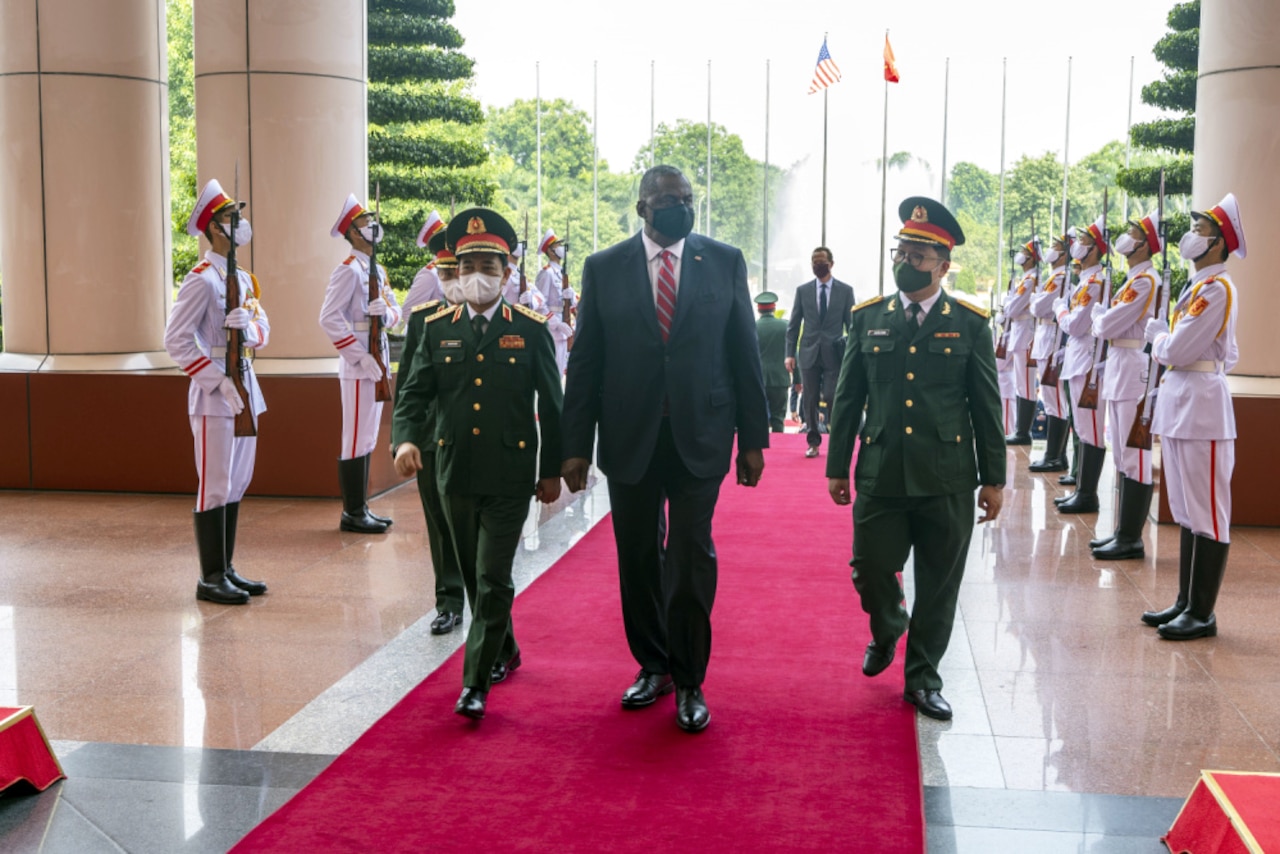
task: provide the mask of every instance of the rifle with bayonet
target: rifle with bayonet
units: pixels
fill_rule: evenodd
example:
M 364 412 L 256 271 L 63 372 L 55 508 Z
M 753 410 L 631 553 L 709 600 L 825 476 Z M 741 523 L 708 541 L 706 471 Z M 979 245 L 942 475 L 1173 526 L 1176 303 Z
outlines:
M 524 232 L 519 268 L 519 293 L 522 297 L 528 290 L 528 282 L 525 273 L 525 260 L 528 249 L 528 238 L 529 216 L 527 210 L 524 219 Z
M 564 255 L 561 259 L 562 271 L 563 276 L 561 285 L 562 289 L 562 320 L 565 325 L 570 327 L 570 333 L 566 341 L 566 350 L 571 350 L 574 342 L 575 337 L 572 332 L 572 297 L 567 298 L 563 297 L 563 291 L 571 288 L 568 267 L 569 235 L 570 224 L 566 222 L 565 239 L 563 243 Z
M 1034 213 L 1031 217 L 1031 236 L 1033 268 L 1033 276 L 1032 297 L 1038 292 L 1040 283 L 1040 265 L 1041 243 L 1036 230 Z M 1033 357 L 1034 343 L 1034 326 L 1036 322 L 1033 318 L 1031 322 L 1033 327 L 1033 333 L 1027 347 L 1026 361 L 1027 367 L 1037 367 L 1037 360 Z
M 1001 325 L 1001 331 L 995 347 L 995 359 L 1007 359 L 1007 340 L 1012 320 L 1006 312 Z M 1012 291 L 1016 267 L 1013 259 L 1016 252 L 1013 243 L 1013 224 L 1010 220 L 1009 231 L 1009 253 L 1011 268 L 1010 276 L 1004 297 L 1001 302 L 1001 312 L 1006 306 L 1008 294 Z
M 368 321 L 369 341 L 368 350 L 380 369 L 380 376 L 375 382 L 375 401 L 384 402 L 392 399 L 387 362 L 382 349 L 383 315 L 367 315 Z M 380 182 L 375 185 L 375 209 L 372 230 L 373 238 L 370 255 L 370 266 L 368 280 L 368 302 L 381 298 L 380 272 L 377 261 L 377 248 L 381 238 L 380 209 Z
M 1098 408 L 1099 392 L 1099 381 L 1104 368 L 1109 342 L 1100 336 L 1095 339 L 1092 363 L 1082 388 L 1078 404 L 1079 408 L 1095 410 Z M 1104 188 L 1103 239 L 1104 248 L 1104 279 L 1100 295 L 1103 308 L 1109 308 L 1114 297 L 1110 245 L 1110 230 L 1108 220 L 1108 188 Z
M 1144 394 L 1138 404 L 1126 443 L 1127 447 L 1146 450 L 1152 450 L 1152 437 L 1151 428 L 1158 387 L 1166 367 L 1155 362 L 1150 342 L 1144 348 L 1148 356 L 1147 379 Z M 1161 168 L 1158 206 L 1159 234 L 1162 246 L 1163 269 L 1161 281 L 1157 287 L 1156 300 L 1156 318 L 1167 322 L 1168 309 L 1171 291 L 1171 270 L 1168 254 L 1168 229 L 1164 214 L 1165 198 L 1165 170 Z
M 1062 353 L 1067 344 L 1069 336 L 1066 331 L 1060 329 L 1057 345 L 1051 352 L 1041 375 L 1041 385 L 1054 388 L 1059 385 L 1063 359 Z M 1064 198 L 1062 238 L 1064 244 L 1063 251 L 1063 282 L 1061 288 L 1062 297 L 1069 305 L 1072 296 L 1071 281 L 1071 248 L 1072 238 L 1069 223 L 1069 204 Z
M 248 370 L 248 362 L 244 359 L 243 330 L 227 328 L 225 350 L 225 374 L 232 382 L 244 406 L 234 419 L 234 435 L 238 437 L 256 437 L 256 425 L 253 417 L 251 396 L 245 382 Z M 230 222 L 230 245 L 227 254 L 226 289 L 226 313 L 241 307 L 242 299 L 238 274 L 236 234 L 240 219 L 240 206 L 238 190 L 239 169 L 237 160 L 235 169 L 234 194 Z

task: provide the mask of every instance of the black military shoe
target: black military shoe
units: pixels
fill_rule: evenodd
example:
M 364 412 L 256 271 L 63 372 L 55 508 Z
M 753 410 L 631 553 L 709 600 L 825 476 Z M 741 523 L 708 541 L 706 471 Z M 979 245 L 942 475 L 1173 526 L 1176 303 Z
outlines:
M 950 720 L 954 716 L 951 708 L 938 689 L 917 689 L 904 692 L 904 700 L 915 705 L 921 713 L 931 718 L 942 721 Z
M 464 689 L 455 706 L 455 713 L 475 720 L 484 718 L 487 699 L 487 692 L 481 689 L 468 687 Z
M 491 683 L 496 684 L 505 681 L 508 676 L 522 665 L 521 654 L 518 652 L 508 660 L 496 662 L 491 671 Z
M 669 694 L 676 688 L 670 674 L 660 674 L 652 673 L 642 669 L 637 675 L 635 682 L 624 692 L 621 702 L 623 708 L 632 709 L 642 708 L 653 704 L 659 696 Z
M 446 611 L 440 611 L 430 624 L 430 630 L 432 635 L 440 635 L 450 633 L 453 629 L 461 624 L 462 620 L 461 614 L 454 613 Z
M 677 699 L 677 724 L 683 730 L 690 733 L 700 732 L 708 726 L 710 718 L 709 710 L 701 690 L 697 687 L 681 687 L 676 689 Z
M 883 672 L 894 660 L 896 648 L 896 638 L 891 641 L 881 644 L 873 640 L 866 649 L 862 666 L 862 671 L 865 676 L 873 677 Z

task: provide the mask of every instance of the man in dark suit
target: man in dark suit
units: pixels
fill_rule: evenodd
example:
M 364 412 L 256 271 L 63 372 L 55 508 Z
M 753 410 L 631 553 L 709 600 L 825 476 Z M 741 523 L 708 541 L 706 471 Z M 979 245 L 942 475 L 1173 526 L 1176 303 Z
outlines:
M 850 312 L 855 302 L 853 288 L 832 276 L 833 256 L 828 247 L 818 247 L 812 252 L 811 263 L 815 279 L 797 287 L 794 306 L 788 323 L 786 368 L 793 372 L 797 364 L 797 344 L 799 348 L 799 366 L 804 389 L 802 418 L 808 429 L 806 458 L 817 457 L 821 439 L 818 411 L 819 401 L 832 401 L 840 368 L 844 335 L 850 324 Z
M 765 466 L 762 449 L 768 447 L 768 417 L 744 258 L 740 250 L 691 232 L 694 216 L 692 186 L 678 169 L 660 164 L 643 175 L 636 210 L 645 223 L 642 232 L 585 260 L 577 332 L 568 367 L 563 421 L 563 476 L 571 492 L 584 489 L 598 427 L 600 468 L 608 479 L 618 560 L 624 623 L 630 650 L 642 669 L 622 697 L 623 708 L 642 708 L 675 688 L 678 726 L 691 733 L 703 730 L 711 718 L 701 690 L 711 649 L 711 615 L 718 565 L 710 528 L 720 487 L 729 467 L 737 430 L 737 483 L 755 487 Z
M 898 210 L 904 223 L 893 258 L 897 295 L 870 299 L 852 311 L 851 336 L 834 402 L 827 472 L 830 495 L 839 506 L 853 503 L 853 584 L 870 619 L 872 639 L 864 655 L 863 673 L 875 677 L 891 664 L 900 635 L 907 633 L 904 698 L 928 717 L 949 721 L 953 711 L 942 696 L 938 665 L 948 645 L 974 521 L 974 489 L 978 486 L 977 504 L 985 511 L 978 523 L 996 519 L 1001 508 L 1006 471 L 1005 445 L 993 345 L 985 311 L 953 298 L 942 290 L 953 248 L 964 243 L 964 233 L 949 211 L 935 200 L 915 196 L 904 201 Z M 898 574 L 914 550 L 915 601 L 908 615 Z M 850 492 L 849 467 L 859 439 L 855 502 Z
M 784 433 L 787 396 L 791 382 L 791 374 L 786 370 L 784 358 L 787 323 L 775 315 L 778 299 L 776 294 L 766 291 L 755 298 L 759 315 L 756 328 L 769 413 L 770 432 Z

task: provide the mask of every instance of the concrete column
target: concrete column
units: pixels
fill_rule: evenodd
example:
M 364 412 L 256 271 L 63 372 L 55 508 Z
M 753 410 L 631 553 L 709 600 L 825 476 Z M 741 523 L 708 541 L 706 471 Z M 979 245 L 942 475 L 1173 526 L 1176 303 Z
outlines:
M 332 345 L 319 329 L 317 319 L 330 271 L 348 254 L 346 242 L 328 236 L 348 192 L 363 197 L 367 191 L 366 66 L 365 3 L 361 0 L 274 0 L 270 3 L 195 3 L 194 48 L 198 168 L 200 184 L 215 176 L 231 192 L 236 161 L 240 166 L 240 193 L 255 234 L 240 262 L 259 277 L 272 327 L 271 342 L 257 362 L 259 373 L 331 372 L 337 368 Z
M 1237 285 L 1240 307 L 1237 334 L 1241 358 L 1230 379 L 1238 424 L 1237 461 L 1233 485 L 1235 521 L 1240 524 L 1280 524 L 1280 508 L 1272 499 L 1275 472 L 1280 471 L 1280 452 L 1274 438 L 1274 423 L 1280 415 L 1280 349 L 1275 346 L 1275 317 L 1280 315 L 1280 291 L 1274 286 L 1275 270 L 1280 267 L 1280 244 L 1273 238 L 1280 226 L 1280 26 L 1280 4 L 1272 0 L 1202 0 L 1193 207 L 1202 211 L 1231 191 L 1239 200 L 1249 250 L 1247 259 L 1230 258 L 1228 268 Z
M 6 201 L 0 208 L 0 260 L 3 264 L 5 347 L 0 369 L 149 367 L 158 362 L 169 302 L 170 262 L 165 16 L 163 0 L 13 0 L 0 5 L 0 182 Z

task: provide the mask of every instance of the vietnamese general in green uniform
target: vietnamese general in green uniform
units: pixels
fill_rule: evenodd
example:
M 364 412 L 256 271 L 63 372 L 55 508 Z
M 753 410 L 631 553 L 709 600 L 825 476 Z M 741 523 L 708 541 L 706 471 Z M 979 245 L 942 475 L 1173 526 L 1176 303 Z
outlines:
M 512 564 L 532 494 L 545 504 L 554 502 L 560 493 L 560 423 L 562 392 L 553 342 L 542 315 L 500 298 L 509 252 L 516 242 L 514 230 L 499 214 L 483 207 L 460 212 L 448 225 L 446 242 L 458 260 L 458 281 L 464 302 L 412 321 L 426 324 L 394 409 L 392 435 L 397 471 L 407 477 L 422 468 L 421 450 L 416 444 L 432 403 L 435 407 L 436 473 L 443 506 L 473 615 L 466 642 L 462 692 L 454 711 L 477 720 L 484 716 L 490 686 L 521 665 L 510 618 L 514 594 Z
M 977 504 L 985 511 L 979 522 L 994 520 L 999 514 L 1006 471 L 1005 447 L 994 353 L 986 312 L 951 297 L 940 288 L 950 265 L 950 251 L 965 238 L 950 211 L 931 199 L 913 196 L 898 209 L 904 224 L 892 255 L 898 294 L 875 298 L 853 307 L 850 337 L 834 399 L 827 470 L 830 495 L 838 505 L 853 503 L 853 583 L 870 618 L 872 641 L 865 653 L 862 672 L 873 677 L 891 664 L 899 637 L 907 634 L 904 697 L 927 716 L 948 721 L 953 711 L 942 696 L 938 665 L 948 645 L 975 516 L 973 490 L 979 486 Z M 914 548 L 915 601 L 908 615 L 897 574 Z M 850 495 L 849 472 L 855 441 L 861 440 L 855 475 L 856 499 Z M 865 426 L 858 432 L 865 407 Z

